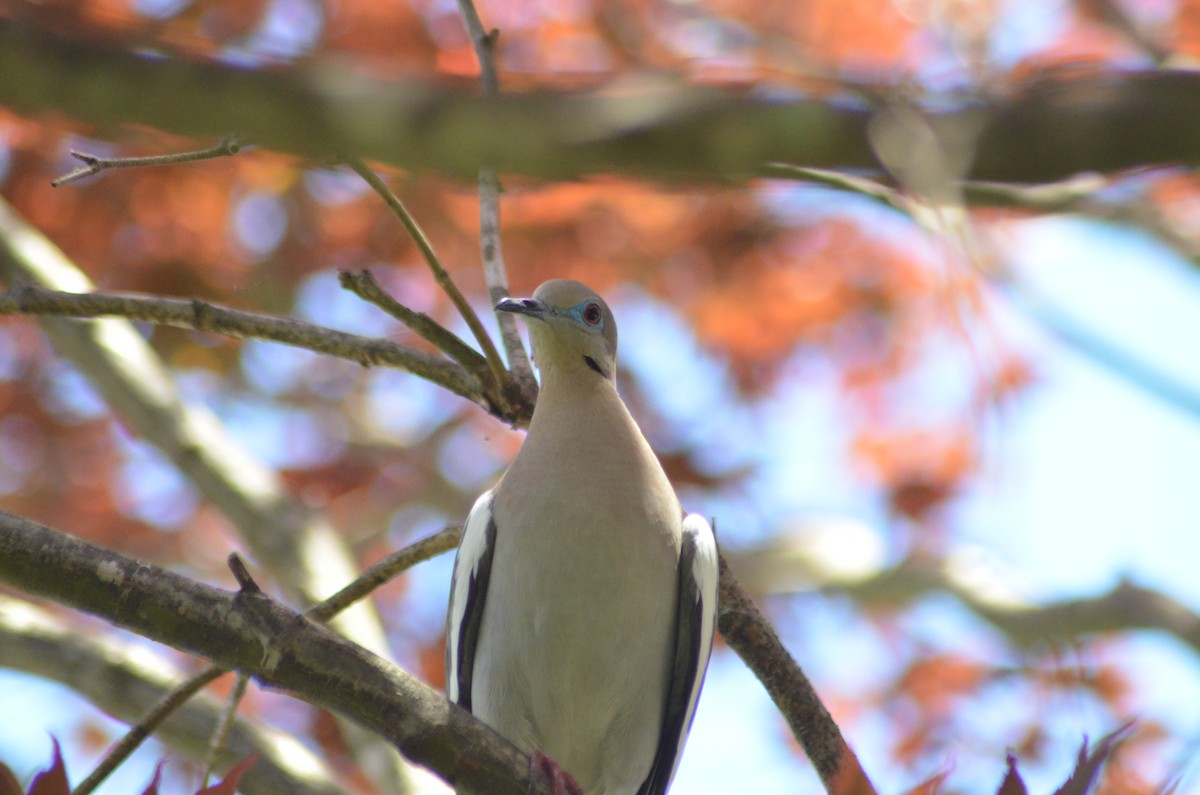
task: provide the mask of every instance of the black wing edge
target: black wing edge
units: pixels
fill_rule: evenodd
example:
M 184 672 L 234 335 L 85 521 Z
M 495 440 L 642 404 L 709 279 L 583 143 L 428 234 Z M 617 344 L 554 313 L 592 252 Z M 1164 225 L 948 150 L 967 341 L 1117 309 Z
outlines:
M 487 501 L 473 508 L 464 531 L 463 542 L 457 552 L 451 586 L 451 594 L 446 647 L 447 695 L 470 712 L 472 708 L 472 684 L 476 650 L 479 637 L 494 554 L 497 529 L 491 511 L 491 498 L 488 494 Z M 476 514 L 484 509 L 486 520 L 482 549 L 477 549 L 466 536 L 474 519 L 485 518 Z M 457 605 L 458 581 L 463 574 L 469 577 L 460 613 Z M 474 563 L 461 559 L 465 554 L 477 556 Z M 452 678 L 457 686 L 457 699 L 450 686 Z
M 664 795 L 674 775 L 702 687 L 712 643 L 712 635 L 716 606 L 716 583 L 703 582 L 696 567 L 701 541 L 685 522 L 677 577 L 676 633 L 670 677 L 658 749 L 649 774 L 638 791 L 638 795 Z M 715 567 L 715 547 L 712 551 L 712 566 Z M 711 543 L 711 531 L 705 526 Z

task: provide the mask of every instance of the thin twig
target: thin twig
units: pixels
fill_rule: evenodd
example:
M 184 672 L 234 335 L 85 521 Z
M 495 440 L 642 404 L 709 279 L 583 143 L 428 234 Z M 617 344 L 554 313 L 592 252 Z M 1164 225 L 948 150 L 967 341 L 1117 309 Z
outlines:
M 898 190 L 875 180 L 831 170 L 798 166 L 786 163 L 773 162 L 765 165 L 762 170 L 763 176 L 803 181 L 817 184 L 843 191 L 860 194 L 884 203 L 906 214 L 911 214 L 912 208 L 907 198 Z
M 456 548 L 461 535 L 461 527 L 446 528 L 421 540 L 415 542 L 391 554 L 375 564 L 340 591 L 309 610 L 306 614 L 311 619 L 324 622 L 415 564 Z
M 480 347 L 497 384 L 505 384 L 509 377 L 500 356 L 483 324 L 440 261 L 429 240 L 402 202 L 380 177 L 362 161 L 354 158 L 349 158 L 344 162 L 375 190 L 405 227 L 420 251 L 435 280 L 450 299 L 467 324 Z
M 499 204 L 500 184 L 496 169 L 484 165 L 479 171 L 480 215 L 480 242 L 485 279 L 489 287 L 489 298 L 493 307 L 510 294 L 500 232 Z M 465 27 L 473 43 L 479 65 L 484 97 L 496 97 L 499 93 L 498 75 L 493 54 L 493 50 L 499 35 L 498 29 L 486 32 L 472 0 L 457 0 Z M 529 358 L 525 350 L 514 317 L 508 313 L 495 313 L 512 374 L 523 401 L 530 407 L 536 398 L 537 388 Z
M 75 150 L 70 150 L 70 155 L 78 160 L 82 161 L 85 165 L 51 182 L 52 187 L 56 187 L 88 177 L 109 169 L 168 165 L 193 162 L 235 155 L 240 151 L 241 145 L 235 135 L 229 135 L 218 144 L 209 148 L 165 155 L 117 158 L 105 158 Z
M 219 756 L 225 749 L 237 711 L 246 693 L 249 679 L 245 674 L 239 674 L 227 701 L 226 707 L 222 712 L 220 721 L 213 734 L 207 754 L 203 763 L 201 776 L 202 788 L 207 788 L 212 774 L 216 766 Z
M 136 723 L 132 725 L 123 737 L 111 748 L 103 759 L 73 791 L 71 795 L 90 795 L 115 769 L 121 765 L 162 722 L 204 687 L 229 672 L 214 665 L 210 665 L 173 689 Z
M 1016 184 L 980 181 L 965 181 L 958 184 L 963 200 L 970 206 L 1005 207 L 1044 211 L 1066 211 L 1074 209 L 1094 198 L 1104 188 L 1111 184 L 1111 179 L 1095 174 L 1081 174 L 1062 181 L 1042 184 Z M 761 171 L 763 176 L 803 181 L 863 195 L 877 200 L 907 214 L 911 214 L 913 202 L 901 190 L 875 180 L 834 170 L 799 166 L 786 163 L 773 162 L 765 165 Z
M 373 566 L 340 591 L 305 612 L 305 616 L 315 621 L 325 623 L 400 573 L 415 565 L 452 549 L 457 545 L 462 528 L 451 527 L 408 545 Z M 137 749 L 144 740 L 153 733 L 166 718 L 209 683 L 229 672 L 215 665 L 209 665 L 171 691 L 125 734 L 83 782 L 73 791 L 71 795 L 88 795 Z
M 492 51 L 499 34 L 497 29 L 486 31 L 472 0 L 458 0 L 458 5 L 468 33 L 474 45 L 480 69 L 480 75 L 484 96 L 496 96 L 499 92 L 498 76 Z
M 1065 180 L 1050 183 L 1023 185 L 982 181 L 967 181 L 962 184 L 963 199 L 971 206 L 1008 207 L 1047 212 L 1057 212 L 1072 211 L 1095 201 L 1102 190 L 1112 184 L 1112 180 L 1102 175 L 1092 173 L 1077 175 Z
M 343 271 L 339 273 L 339 284 L 345 289 L 379 308 L 434 345 L 471 372 L 480 373 L 489 370 L 486 359 L 457 336 L 426 314 L 412 310 L 399 302 L 382 287 L 369 270 L 364 269 L 357 272 Z

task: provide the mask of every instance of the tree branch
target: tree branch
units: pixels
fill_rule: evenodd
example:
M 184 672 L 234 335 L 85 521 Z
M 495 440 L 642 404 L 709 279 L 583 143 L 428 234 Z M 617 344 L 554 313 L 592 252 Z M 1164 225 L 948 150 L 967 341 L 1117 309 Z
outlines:
M 1184 381 L 1154 366 L 1135 353 L 1105 339 L 1020 281 L 1015 274 L 1003 267 L 981 267 L 990 279 L 1004 289 L 1012 301 L 1036 324 L 1106 370 L 1149 395 L 1195 419 L 1200 417 L 1200 395 Z M 966 183 L 960 186 L 965 198 L 973 198 L 977 204 L 997 206 L 1017 206 L 1046 211 L 1080 210 L 1107 181 L 1098 177 L 1084 175 L 1064 182 L 1038 186 L 1014 186 L 989 183 Z M 831 171 L 773 163 L 765 169 L 768 176 L 800 180 L 866 196 L 903 213 L 936 233 L 941 232 L 926 221 L 929 216 L 922 202 L 900 190 L 871 179 Z M 1110 207 L 1104 215 L 1120 217 L 1144 227 L 1151 226 L 1142 220 Z M 1182 253 L 1195 258 L 1195 246 L 1188 245 Z M 1182 243 L 1177 237 L 1169 242 L 1176 244 Z M 1159 229 L 1166 234 L 1171 229 Z
M 1105 338 L 1079 321 L 1011 274 L 1002 274 L 1000 281 L 1015 305 L 1043 329 L 1095 363 L 1150 396 L 1184 413 L 1194 420 L 1200 420 L 1200 394 L 1184 380 L 1152 364 L 1132 350 Z
M 444 529 L 432 535 L 414 542 L 390 554 L 373 565 L 351 583 L 330 597 L 306 612 L 306 616 L 314 621 L 326 622 L 358 600 L 365 598 L 368 594 L 416 564 L 457 548 L 463 530 L 459 525 Z
M 887 604 L 893 607 L 913 601 L 930 592 L 941 591 L 952 595 L 1019 645 L 1025 646 L 1095 634 L 1142 629 L 1160 630 L 1174 636 L 1200 654 L 1200 617 L 1173 598 L 1124 580 L 1106 594 L 1038 605 L 1011 599 L 996 599 L 979 585 L 947 571 L 909 562 L 858 583 L 837 586 L 861 605 Z
M 622 97 L 555 92 L 484 98 L 429 83 L 376 81 L 326 62 L 289 71 L 253 70 L 158 55 L 153 58 L 83 40 L 62 37 L 9 20 L 0 20 L 0 104 L 27 113 L 54 109 L 79 120 L 102 124 L 143 124 L 206 140 L 233 130 L 264 147 L 322 159 L 345 155 L 410 169 L 435 170 L 474 179 L 482 166 L 550 178 L 564 178 L 625 168 L 637 173 L 713 177 L 750 174 L 764 160 L 870 165 L 874 164 L 862 130 L 869 114 L 833 109 L 816 102 L 785 106 L 758 100 L 741 99 L 705 89 Z
M 222 667 L 247 673 L 266 686 L 288 690 L 310 703 L 349 718 L 388 740 L 408 758 L 430 769 L 461 792 L 499 795 L 550 794 L 549 783 L 529 780 L 529 758 L 466 712 L 408 674 L 260 593 L 233 593 L 203 585 L 167 570 L 116 553 L 0 511 L 0 581 L 25 592 L 97 615 L 143 636 L 210 659 Z
M 307 618 L 326 623 L 380 586 L 410 567 L 453 548 L 461 535 L 461 528 L 452 527 L 408 545 L 384 558 L 335 594 L 304 612 Z M 173 688 L 147 712 L 139 717 L 120 741 L 111 747 L 99 765 L 75 788 L 74 795 L 84 795 L 94 790 L 106 777 L 129 757 L 151 733 L 156 732 L 165 721 L 206 685 L 228 672 L 214 665 L 210 665 Z M 236 555 L 231 557 L 231 564 L 236 563 L 235 576 L 244 577 L 244 565 Z M 245 678 L 239 677 L 239 686 Z

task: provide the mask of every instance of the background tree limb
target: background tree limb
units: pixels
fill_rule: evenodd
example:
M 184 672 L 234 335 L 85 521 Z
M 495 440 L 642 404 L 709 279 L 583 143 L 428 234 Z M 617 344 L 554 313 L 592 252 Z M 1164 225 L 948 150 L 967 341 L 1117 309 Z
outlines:
M 428 83 L 374 81 L 322 62 L 284 72 L 248 70 L 169 57 L 147 57 L 86 41 L 71 40 L 10 20 L 0 20 L 0 103 L 24 113 L 56 110 L 78 120 L 105 125 L 139 123 L 206 140 L 236 130 L 249 141 L 281 151 L 322 158 L 342 153 L 403 167 L 472 177 L 486 164 L 500 171 L 556 179 L 617 172 L 672 179 L 746 179 L 773 161 L 828 168 L 879 168 L 868 132 L 876 89 L 863 86 L 862 105 L 749 98 L 706 88 L 678 88 L 610 95 L 594 92 L 549 92 L 483 97 Z M 1198 164 L 1200 154 L 1200 74 L 1160 69 L 1154 72 L 1078 77 L 1033 83 L 1011 98 L 926 115 L 938 137 L 968 146 L 966 179 L 1048 183 L 1083 171 L 1110 171 L 1156 164 Z
M 1019 646 L 1066 640 L 1093 634 L 1142 629 L 1164 631 L 1200 654 L 1200 616 L 1175 599 L 1125 579 L 1106 593 L 1040 604 L 1020 597 L 1004 580 L 1003 574 L 979 565 L 966 566 L 954 559 L 932 563 L 909 559 L 875 572 L 844 573 L 844 561 L 823 558 L 819 550 L 806 546 L 801 538 L 782 536 L 759 548 L 725 552 L 731 567 L 754 594 L 786 595 L 823 589 L 843 593 L 862 606 L 898 610 L 931 593 L 948 593 Z
M 47 612 L 22 601 L 0 596 L 0 666 L 50 679 L 72 689 L 100 709 L 127 723 L 134 723 L 185 675 L 165 659 L 150 660 L 145 644 L 134 646 L 107 636 L 81 632 Z M 227 750 L 218 761 L 226 767 L 253 753 L 258 759 L 243 778 L 239 788 L 247 795 L 338 795 L 342 792 L 324 761 L 288 735 L 249 719 L 236 719 Z M 212 697 L 202 693 L 175 711 L 155 735 L 169 746 L 190 757 L 202 758 L 223 706 Z

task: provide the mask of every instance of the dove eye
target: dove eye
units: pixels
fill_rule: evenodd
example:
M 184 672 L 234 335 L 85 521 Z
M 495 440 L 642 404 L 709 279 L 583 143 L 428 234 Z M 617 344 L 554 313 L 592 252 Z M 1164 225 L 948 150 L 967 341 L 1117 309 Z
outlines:
M 582 317 L 585 322 L 590 325 L 595 326 L 601 322 L 602 316 L 602 312 L 598 303 L 591 303 L 586 306 L 582 313 Z

